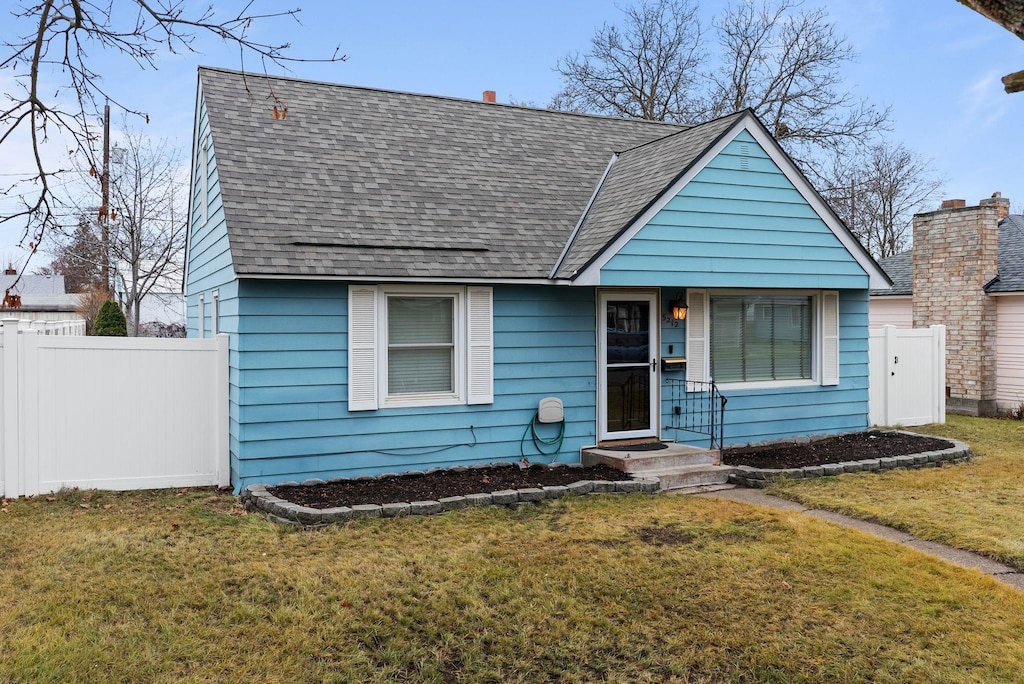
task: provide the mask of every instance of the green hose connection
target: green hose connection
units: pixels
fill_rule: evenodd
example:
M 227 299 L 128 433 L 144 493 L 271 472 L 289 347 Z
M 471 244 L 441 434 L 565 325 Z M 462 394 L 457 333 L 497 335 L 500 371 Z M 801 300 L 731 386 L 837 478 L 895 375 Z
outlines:
M 524 431 L 520 444 L 521 450 L 521 455 L 525 460 L 525 440 L 528 434 L 532 433 L 532 438 L 534 446 L 541 455 L 552 457 L 551 462 L 555 462 L 554 461 L 561 449 L 564 437 L 565 427 L 565 420 L 560 421 L 560 427 L 557 435 L 550 438 L 545 438 L 538 434 L 537 427 L 537 420 L 539 416 L 539 411 L 537 411 Z M 554 445 L 553 451 L 546 451 L 544 447 L 550 447 Z

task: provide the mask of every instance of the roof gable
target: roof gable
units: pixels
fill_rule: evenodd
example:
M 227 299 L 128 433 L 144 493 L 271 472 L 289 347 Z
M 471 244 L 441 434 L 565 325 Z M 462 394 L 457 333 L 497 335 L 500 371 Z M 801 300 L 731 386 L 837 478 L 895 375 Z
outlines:
M 829 273 L 834 268 L 824 263 L 815 266 L 809 263 L 817 258 L 807 251 L 797 253 L 800 243 L 788 244 L 789 252 L 785 257 L 774 257 L 791 272 L 814 275 L 809 269 L 820 268 L 820 275 L 849 276 L 839 284 L 826 285 L 824 276 L 814 287 L 885 287 L 890 283 L 885 273 L 850 232 L 751 112 L 747 111 L 730 121 L 729 125 L 649 207 L 574 276 L 580 284 L 640 285 L 643 277 L 639 272 L 622 282 L 610 282 L 601 272 L 618 254 L 629 251 L 628 245 L 673 202 L 678 202 L 688 185 L 712 172 L 708 167 L 722 162 L 735 165 L 734 169 L 719 169 L 714 172 L 732 172 L 732 177 L 715 187 L 717 205 L 712 213 L 718 213 L 717 223 L 705 224 L 703 219 L 694 220 L 689 224 L 696 233 L 689 236 L 679 232 L 659 238 L 668 242 L 690 240 L 720 246 L 713 229 L 724 227 L 735 218 L 755 218 L 748 228 L 763 231 L 764 241 L 771 241 L 773 231 L 794 229 L 794 220 L 809 219 L 826 238 L 832 255 L 822 257 L 824 262 L 850 264 L 839 273 Z M 797 214 L 776 213 L 777 204 L 756 202 L 763 193 L 757 187 L 767 172 L 772 172 L 790 195 L 783 203 L 800 207 Z M 663 253 L 676 259 L 667 272 L 652 263 L 652 270 L 662 270 L 661 277 L 670 272 L 714 272 L 718 266 L 706 260 L 711 256 L 697 257 L 691 249 L 677 254 Z M 746 145 L 759 151 L 761 168 L 745 167 L 744 155 L 733 153 L 723 154 L 729 146 Z M 763 242 L 757 233 L 747 231 L 743 247 L 756 249 Z M 777 275 L 775 271 L 758 271 L 763 267 L 747 261 L 751 275 Z M 776 287 L 801 287 L 813 285 L 784 284 L 776 281 Z M 796 278 L 794 282 L 812 283 L 812 278 Z M 649 266 L 635 264 L 629 268 L 641 271 Z M 730 284 L 713 285 L 704 279 L 705 286 L 737 286 Z M 685 222 L 677 228 L 687 229 Z M 741 268 L 738 263 L 729 268 Z M 784 251 L 788 246 L 778 245 Z

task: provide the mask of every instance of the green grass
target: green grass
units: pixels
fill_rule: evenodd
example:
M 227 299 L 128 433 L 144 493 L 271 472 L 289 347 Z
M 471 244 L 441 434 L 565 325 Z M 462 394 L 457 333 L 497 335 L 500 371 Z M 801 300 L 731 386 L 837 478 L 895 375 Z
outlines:
M 943 564 L 920 553 L 796 513 L 757 509 L 725 501 L 678 497 L 607 496 L 570 499 L 521 510 L 477 509 L 428 518 L 369 520 L 315 531 L 285 530 L 238 509 L 231 497 L 206 491 L 147 493 L 66 493 L 49 502 L 40 497 L 12 502 L 0 517 L 0 680 L 42 682 L 94 681 L 583 682 L 751 682 L 962 682 L 1013 681 L 1024 671 L 1024 596 L 982 575 Z
M 1024 423 L 1017 421 L 951 416 L 946 425 L 932 425 L 911 429 L 916 432 L 959 439 L 970 444 L 975 457 L 972 462 L 939 468 L 852 474 L 810 481 L 777 483 L 768 489 L 770 493 L 797 501 L 807 506 L 837 511 L 902 529 L 918 537 L 978 552 L 1024 570 Z

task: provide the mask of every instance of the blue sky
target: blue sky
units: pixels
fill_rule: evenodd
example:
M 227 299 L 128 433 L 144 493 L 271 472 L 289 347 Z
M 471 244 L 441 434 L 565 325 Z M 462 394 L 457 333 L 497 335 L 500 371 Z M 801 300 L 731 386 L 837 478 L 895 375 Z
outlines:
M 1011 199 L 1015 212 L 1024 209 L 1024 94 L 1006 95 L 998 78 L 1024 67 L 1024 41 L 952 0 L 829 0 L 828 13 L 860 57 L 845 73 L 849 88 L 881 105 L 892 105 L 895 138 L 932 160 L 939 173 L 948 179 L 943 196 L 965 198 L 970 205 L 998 190 Z M 284 18 L 255 25 L 254 36 L 292 43 L 294 56 L 328 56 L 337 45 L 349 60 L 333 64 L 295 63 L 288 75 L 325 81 L 475 99 L 486 89 L 497 91 L 499 101 L 514 99 L 545 105 L 560 85 L 552 66 L 568 52 L 585 50 L 597 26 L 622 16 L 610 0 L 518 0 L 514 2 L 357 2 L 330 0 L 257 0 L 258 10 L 301 7 L 301 26 Z M 195 45 L 203 54 L 170 55 L 160 61 L 158 72 L 141 72 L 127 59 L 102 57 L 101 66 L 107 85 L 152 117 L 145 133 L 177 140 L 185 149 L 190 145 L 197 65 L 240 67 L 238 49 L 202 35 Z M 18 257 L 19 229 L 0 226 L 0 257 Z M 21 153 L 12 145 L 0 149 L 0 174 L 20 170 Z M 701 8 L 706 20 L 720 12 L 725 2 L 705 0 Z M 0 38 L 16 29 L 11 22 L 2 21 Z M 250 70 L 261 68 L 250 56 L 245 65 Z M 189 2 L 201 10 L 208 2 Z M 9 204 L 0 198 L 0 212 Z M 821 3 L 807 0 L 808 8 Z

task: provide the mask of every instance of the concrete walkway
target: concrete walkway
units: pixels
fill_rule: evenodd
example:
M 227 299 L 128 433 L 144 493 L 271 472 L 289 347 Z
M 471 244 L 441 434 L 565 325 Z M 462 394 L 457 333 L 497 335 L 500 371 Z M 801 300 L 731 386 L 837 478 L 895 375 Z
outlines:
M 932 542 L 921 540 L 907 533 L 885 526 L 852 518 L 838 513 L 807 508 L 795 502 L 766 494 L 761 489 L 737 488 L 706 493 L 696 495 L 707 498 L 720 498 L 748 504 L 789 511 L 797 511 L 850 528 L 860 530 L 926 553 L 958 566 L 977 570 L 1019 590 L 1024 591 L 1024 573 L 1013 568 L 975 553 Z

